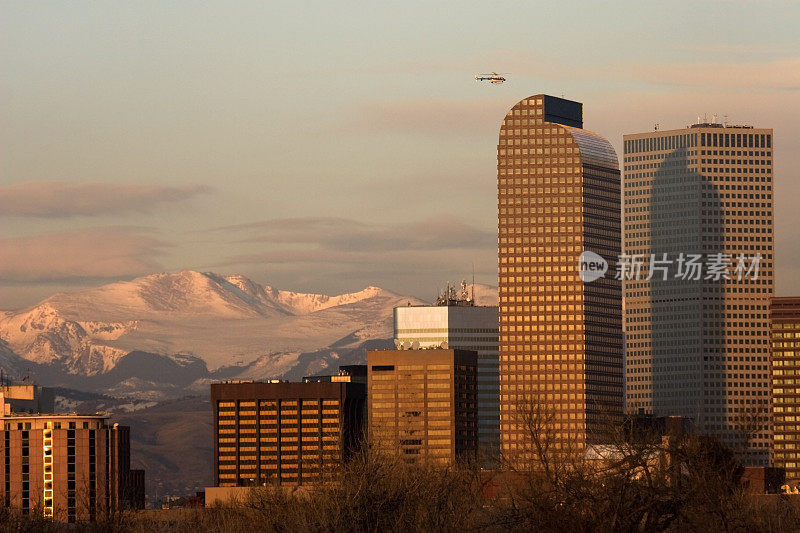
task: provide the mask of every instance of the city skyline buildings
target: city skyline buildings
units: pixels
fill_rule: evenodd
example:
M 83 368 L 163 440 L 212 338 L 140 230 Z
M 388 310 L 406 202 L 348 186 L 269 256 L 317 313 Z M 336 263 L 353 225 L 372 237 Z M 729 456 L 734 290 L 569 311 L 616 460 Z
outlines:
M 477 355 L 478 449 L 479 460 L 487 467 L 496 465 L 500 455 L 498 328 L 498 306 L 477 306 L 465 294 L 458 299 L 439 298 L 439 305 L 427 306 L 402 306 L 394 309 L 394 338 L 396 345 L 409 347 L 462 349 L 475 351 Z
M 624 253 L 630 258 L 644 259 L 641 272 L 628 272 L 625 281 L 626 401 L 629 413 L 646 412 L 657 416 L 678 415 L 692 417 L 701 431 L 715 435 L 743 456 L 748 464 L 767 466 L 770 460 L 770 391 L 769 302 L 773 294 L 774 272 L 772 168 L 773 133 L 771 129 L 701 122 L 680 130 L 660 130 L 624 135 Z
M 584 252 L 592 252 L 613 269 L 621 248 L 620 217 L 620 175 L 617 157 L 611 144 L 600 135 L 583 129 L 582 103 L 540 94 L 521 100 L 508 111 L 500 129 L 498 148 L 498 252 L 501 449 L 503 456 L 517 465 L 531 464 L 536 458 L 531 436 L 544 417 L 555 441 L 551 445 L 557 450 L 581 454 L 587 445 L 602 441 L 604 432 L 621 420 L 623 405 L 622 295 L 620 281 L 608 276 L 584 283 L 579 273 L 579 260 Z
M 82 415 L 74 413 L 37 413 L 11 413 L 0 417 L 0 505 L 17 510 L 23 514 L 70 523 L 107 520 L 120 511 L 144 508 L 145 495 L 144 470 L 130 468 L 130 427 L 110 423 L 106 414 Z
M 58 293 L 162 271 L 193 270 L 245 275 L 256 281 L 296 292 L 339 294 L 373 285 L 424 298 L 440 279 L 455 279 L 474 259 L 477 282 L 496 285 L 496 253 L 494 184 L 496 121 L 508 106 L 534 90 L 585 102 L 587 126 L 602 133 L 622 156 L 622 133 L 681 128 L 698 116 L 730 117 L 731 122 L 770 125 L 781 142 L 773 167 L 780 180 L 775 205 L 775 294 L 800 294 L 800 211 L 792 207 L 800 189 L 800 117 L 796 26 L 800 4 L 680 1 L 666 5 L 516 4 L 502 8 L 473 4 L 456 10 L 413 3 L 393 15 L 387 6 L 288 5 L 274 10 L 272 5 L 116 5 L 36 5 L 10 0 L 1 24 L 6 37 L 0 53 L 10 68 L 3 82 L 3 183 L 0 187 L 0 299 L 2 308 L 23 308 Z M 476 84 L 471 75 L 486 70 L 509 71 L 508 82 L 499 87 Z M 236 364 L 242 359 L 234 350 L 219 350 L 221 365 Z M 65 376 L 93 388 L 106 377 Z M 266 19 L 279 21 L 274 32 L 259 31 Z M 298 349 L 304 353 L 329 345 L 334 339 Z M 570 33 L 546 20 L 569 21 Z M 20 356 L 33 360 L 37 353 L 14 348 Z M 161 337 L 147 340 L 152 348 L 164 345 Z M 101 366 L 104 374 L 117 359 L 108 359 Z M 724 12 L 725 24 L 711 24 Z

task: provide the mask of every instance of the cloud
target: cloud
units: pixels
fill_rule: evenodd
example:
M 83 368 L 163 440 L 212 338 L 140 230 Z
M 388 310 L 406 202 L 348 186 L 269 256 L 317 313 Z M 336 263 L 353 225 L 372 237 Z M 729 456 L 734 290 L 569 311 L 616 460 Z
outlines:
M 0 281 L 28 283 L 48 281 L 70 281 L 90 279 L 101 280 L 135 276 L 163 269 L 155 258 L 168 245 L 149 235 L 143 228 L 123 227 L 109 227 L 45 234 L 29 237 L 0 239 L 0 248 L 4 252 L 0 261 Z
M 94 216 L 112 214 L 116 215 L 149 211 L 160 204 L 182 201 L 210 191 L 209 187 L 197 184 L 181 186 L 170 186 L 104 183 L 96 182 L 70 183 L 47 181 L 30 181 L 0 186 L 0 215 L 13 216 L 50 218 L 65 218 L 77 216 Z
M 756 43 L 750 42 L 744 43 L 722 42 L 706 42 L 704 43 L 697 43 L 677 44 L 677 48 L 681 50 L 693 53 L 718 54 L 722 56 L 729 57 L 733 54 L 743 55 L 744 54 L 758 54 L 769 55 L 773 57 L 779 56 L 785 51 L 785 47 L 775 43 Z
M 303 217 L 275 219 L 215 229 L 215 231 L 242 237 L 238 242 L 251 243 L 247 251 L 233 255 L 207 267 L 245 273 L 274 285 L 300 290 L 349 291 L 368 283 L 423 297 L 432 297 L 446 280 L 457 280 L 469 276 L 473 267 L 480 279 L 491 281 L 496 274 L 496 235 L 492 228 L 486 232 L 449 214 L 409 222 L 378 224 L 367 224 L 353 219 L 330 217 Z
M 355 252 L 418 251 L 488 248 L 496 246 L 496 233 L 474 228 L 452 216 L 442 215 L 421 220 L 396 224 L 367 224 L 352 219 L 329 217 L 303 217 L 275 219 L 248 224 L 219 228 L 215 230 L 242 231 L 249 233 L 242 241 L 277 244 L 310 245 L 317 249 L 350 253 Z

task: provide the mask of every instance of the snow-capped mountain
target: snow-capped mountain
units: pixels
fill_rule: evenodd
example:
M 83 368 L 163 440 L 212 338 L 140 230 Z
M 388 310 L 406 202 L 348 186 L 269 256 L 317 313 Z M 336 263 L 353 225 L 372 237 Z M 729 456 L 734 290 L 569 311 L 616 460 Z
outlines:
M 376 287 L 369 287 L 360 292 L 335 296 L 295 293 L 260 285 L 242 276 L 223 276 L 186 270 L 176 274 L 158 274 L 78 292 L 56 294 L 31 308 L 16 312 L 6 312 L 0 319 L 0 337 L 20 357 L 39 364 L 59 364 L 72 373 L 90 375 L 109 371 L 121 357 L 136 349 L 165 354 L 187 354 L 199 357 L 212 369 L 222 366 L 248 363 L 268 353 L 285 350 L 308 350 L 326 346 L 355 331 L 373 325 L 372 334 L 385 338 L 390 335 L 391 308 L 410 299 Z
M 0 313 L 0 365 L 13 372 L 31 374 L 43 384 L 102 391 L 122 396 L 154 391 L 155 397 L 192 391 L 205 392 L 209 380 L 225 378 L 260 379 L 271 377 L 297 378 L 343 364 L 362 361 L 365 347 L 391 347 L 393 307 L 425 302 L 376 287 L 367 287 L 362 291 L 334 296 L 290 292 L 259 284 L 243 276 L 224 276 L 187 270 L 177 273 L 160 273 L 77 292 L 57 294 L 30 308 Z M 496 299 L 495 288 L 476 285 L 475 294 L 479 304 L 492 305 Z

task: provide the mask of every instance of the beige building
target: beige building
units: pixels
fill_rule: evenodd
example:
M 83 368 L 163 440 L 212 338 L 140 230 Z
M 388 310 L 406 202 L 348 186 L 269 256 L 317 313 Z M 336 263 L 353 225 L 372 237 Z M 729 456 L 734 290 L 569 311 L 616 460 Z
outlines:
M 108 417 L 103 415 L 50 414 L 44 415 L 12 415 L 1 417 L 2 437 L 0 445 L 0 502 L 7 507 L 18 509 L 24 514 L 37 514 L 63 522 L 92 521 L 107 516 L 109 512 L 124 508 L 144 508 L 144 470 L 130 470 L 130 448 L 129 427 L 108 426 Z
M 410 462 L 434 461 L 448 464 L 460 460 L 475 460 L 478 447 L 477 366 L 476 352 L 453 349 L 410 349 L 406 350 L 368 350 L 368 407 L 370 444 L 376 452 L 389 454 Z
M 698 431 L 717 435 L 753 466 L 770 464 L 769 303 L 773 293 L 773 252 L 772 129 L 704 123 L 677 130 L 647 132 L 624 136 L 624 251 L 630 263 L 625 284 L 626 385 L 627 411 L 662 416 L 679 415 L 693 418 Z
M 620 177 L 617 157 L 610 143 L 600 135 L 583 129 L 581 103 L 539 94 L 520 100 L 506 115 L 500 130 L 498 149 L 498 233 L 500 421 L 502 456 L 515 463 L 527 464 L 536 460 L 531 440 L 531 416 L 537 413 L 548 418 L 548 431 L 552 431 L 552 450 L 566 450 L 582 454 L 587 443 L 602 442 L 605 428 L 622 420 L 623 382 L 621 283 L 612 276 L 620 250 Z M 584 280 L 581 273 L 582 259 L 591 256 L 596 263 L 608 265 L 609 275 Z
M 785 469 L 787 482 L 796 487 L 800 482 L 800 297 L 777 297 L 772 299 L 771 312 L 772 346 L 772 376 L 774 439 L 774 466 Z
M 478 357 L 477 377 L 478 389 L 478 434 L 480 463 L 487 468 L 493 468 L 498 464 L 500 448 L 499 419 L 498 329 L 498 306 L 477 306 L 470 300 L 464 299 L 440 298 L 436 306 L 402 306 L 394 309 L 394 339 L 397 346 L 414 346 L 414 342 L 421 348 L 434 348 L 443 347 L 475 351 Z
M 53 389 L 36 385 L 31 383 L 21 382 L 7 384 L 0 382 L 0 415 L 8 415 L 12 413 L 47 413 L 54 412 L 54 398 Z

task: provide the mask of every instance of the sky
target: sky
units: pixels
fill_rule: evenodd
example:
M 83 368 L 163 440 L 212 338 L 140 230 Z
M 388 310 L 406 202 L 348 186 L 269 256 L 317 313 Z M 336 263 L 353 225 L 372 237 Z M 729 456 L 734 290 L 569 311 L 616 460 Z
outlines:
M 157 272 L 187 269 L 241 275 L 281 289 L 335 294 L 374 285 L 430 300 L 444 283 L 474 276 L 479 283 L 496 284 L 496 146 L 500 124 L 509 107 L 531 94 L 546 93 L 584 102 L 584 127 L 606 136 L 621 156 L 622 134 L 684 127 L 702 116 L 774 129 L 776 294 L 800 295 L 800 144 L 800 3 L 787 1 L 451 2 L 256 2 L 236 1 L 34 2 L 1 0 L 0 9 L 0 310 L 27 307 L 50 295 Z M 474 75 L 493 71 L 510 74 L 502 86 L 476 82 Z

